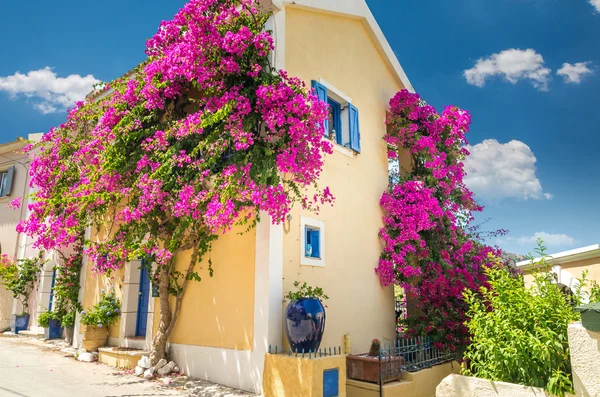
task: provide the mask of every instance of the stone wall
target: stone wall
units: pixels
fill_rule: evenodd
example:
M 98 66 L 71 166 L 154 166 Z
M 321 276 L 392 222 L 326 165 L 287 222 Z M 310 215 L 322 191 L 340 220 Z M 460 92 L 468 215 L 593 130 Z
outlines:
M 588 331 L 579 322 L 569 325 L 568 332 L 569 344 L 576 396 L 587 397 L 600 397 L 600 333 Z
M 445 378 L 438 386 L 436 390 L 436 397 L 531 397 L 550 396 L 543 389 L 502 382 L 495 382 L 483 379 L 452 374 Z

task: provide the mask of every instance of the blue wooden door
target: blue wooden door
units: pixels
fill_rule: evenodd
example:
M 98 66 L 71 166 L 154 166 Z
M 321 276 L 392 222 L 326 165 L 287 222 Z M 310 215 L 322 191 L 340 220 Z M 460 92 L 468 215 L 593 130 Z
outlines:
M 147 324 L 148 310 L 148 306 L 150 294 L 150 280 L 148 275 L 148 271 L 146 267 L 142 261 L 141 273 L 140 276 L 139 293 L 138 308 L 137 313 L 136 332 L 136 336 L 142 337 L 146 336 Z
M 49 304 L 48 311 L 52 311 L 53 305 L 54 294 L 54 290 L 56 278 L 56 270 L 53 271 L 51 286 Z

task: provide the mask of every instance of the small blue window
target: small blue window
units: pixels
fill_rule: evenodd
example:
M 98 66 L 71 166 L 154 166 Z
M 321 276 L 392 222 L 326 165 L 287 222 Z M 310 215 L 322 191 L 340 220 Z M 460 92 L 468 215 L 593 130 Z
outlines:
M 342 145 L 342 126 L 341 117 L 342 109 L 341 104 L 334 100 L 328 97 L 327 102 L 329 106 L 329 112 L 328 129 L 329 127 L 328 136 L 329 138 L 336 141 L 338 144 Z
M 321 230 L 317 229 L 306 227 L 305 234 L 306 232 L 305 247 L 305 256 L 308 258 L 313 258 L 320 259 L 321 257 L 320 252 L 321 234 Z
M 335 369 L 325 370 L 323 374 L 323 397 L 338 397 L 339 393 L 339 369 Z

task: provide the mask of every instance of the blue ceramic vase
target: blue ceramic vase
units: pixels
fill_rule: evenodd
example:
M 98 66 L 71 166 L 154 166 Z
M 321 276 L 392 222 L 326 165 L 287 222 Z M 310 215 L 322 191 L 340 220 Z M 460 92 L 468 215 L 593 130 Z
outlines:
M 324 307 L 318 299 L 314 298 L 301 298 L 301 299 L 290 302 L 287 307 L 285 315 L 285 332 L 292 351 L 304 352 L 308 353 L 310 351 L 314 352 L 318 350 L 322 340 L 324 332 L 326 317 Z

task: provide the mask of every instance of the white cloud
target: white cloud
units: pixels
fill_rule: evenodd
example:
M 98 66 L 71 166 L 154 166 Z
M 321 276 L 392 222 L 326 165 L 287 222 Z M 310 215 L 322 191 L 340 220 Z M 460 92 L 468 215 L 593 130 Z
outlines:
M 579 84 L 585 76 L 594 73 L 588 66 L 591 62 L 587 62 L 580 62 L 573 64 L 568 63 L 564 63 L 562 67 L 557 71 L 557 75 L 562 76 L 566 83 L 572 83 Z M 597 1 L 600 7 L 600 0 Z
M 590 4 L 594 7 L 596 11 L 600 13 L 600 0 L 589 0 Z
M 77 101 L 84 99 L 86 94 L 92 90 L 93 85 L 101 82 L 92 75 L 83 76 L 79 75 L 70 75 L 66 77 L 58 77 L 56 73 L 49 67 L 45 68 L 28 72 L 27 75 L 17 72 L 13 75 L 4 77 L 0 77 L 0 91 L 7 92 L 13 99 L 22 96 L 34 99 L 34 108 L 44 114 L 63 111 L 72 106 Z
M 530 245 L 536 243 L 538 239 L 542 239 L 545 246 L 550 247 L 565 247 L 572 246 L 577 242 L 574 238 L 568 235 L 564 234 L 557 234 L 542 232 L 537 232 L 530 236 L 525 236 L 517 237 L 516 240 L 520 245 Z
M 533 49 L 522 50 L 518 49 L 508 49 L 492 55 L 486 58 L 480 58 L 473 68 L 464 71 L 464 76 L 469 84 L 479 87 L 483 87 L 487 79 L 496 76 L 502 76 L 511 83 L 515 84 L 520 80 L 528 80 L 537 88 L 543 91 L 548 90 L 548 83 L 551 77 L 551 70 L 544 66 L 544 61 L 542 56 Z
M 475 145 L 470 145 L 466 147 L 471 154 L 465 161 L 465 169 L 467 173 L 465 183 L 480 198 L 491 200 L 499 200 L 505 198 L 534 199 L 553 199 L 551 193 L 544 193 L 540 182 L 536 175 L 536 158 L 530 148 L 523 142 L 515 140 L 502 144 L 494 139 L 489 139 Z

